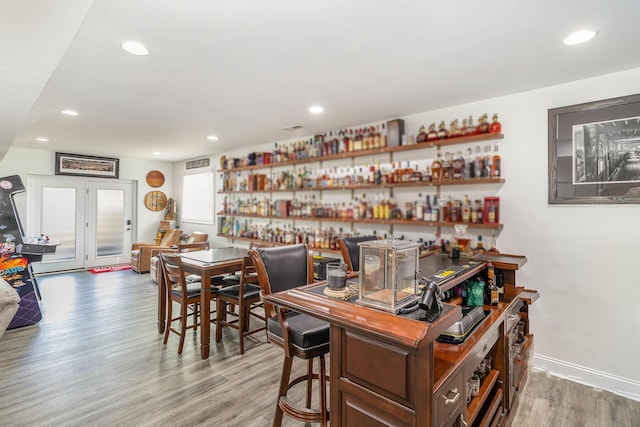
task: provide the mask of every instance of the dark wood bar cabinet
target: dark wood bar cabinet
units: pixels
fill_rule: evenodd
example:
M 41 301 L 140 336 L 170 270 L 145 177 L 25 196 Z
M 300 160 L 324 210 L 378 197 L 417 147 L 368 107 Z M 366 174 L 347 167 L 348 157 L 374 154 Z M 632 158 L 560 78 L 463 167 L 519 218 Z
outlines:
M 526 257 L 512 255 L 483 254 L 474 258 L 474 266 L 465 273 L 441 285 L 442 290 L 450 289 L 484 270 L 490 261 L 504 281 L 504 296 L 498 304 L 482 306 L 487 316 L 461 344 L 442 343 L 436 340 L 444 331 L 462 318 L 462 310 L 458 304 L 447 303 L 440 317 L 431 323 L 418 320 L 416 315 L 398 315 L 360 306 L 344 300 L 327 297 L 317 290 L 325 285 L 320 283 L 268 296 L 267 300 L 274 304 L 323 319 L 331 324 L 330 381 L 330 422 L 332 426 L 508 426 L 518 403 L 519 392 L 526 381 L 527 364 L 533 336 L 529 332 L 528 306 L 538 298 L 538 293 L 516 285 L 516 271 L 526 263 Z M 467 381 L 488 356 L 492 361 L 476 396 L 467 400 Z M 420 259 L 421 274 L 433 267 L 433 261 L 442 262 L 442 255 L 434 254 Z

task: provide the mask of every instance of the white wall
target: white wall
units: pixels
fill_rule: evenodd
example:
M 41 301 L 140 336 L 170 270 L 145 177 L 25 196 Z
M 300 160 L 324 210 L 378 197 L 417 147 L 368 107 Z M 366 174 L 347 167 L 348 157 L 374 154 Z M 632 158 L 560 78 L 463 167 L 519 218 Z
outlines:
M 640 352 L 640 285 L 636 268 L 639 255 L 637 222 L 640 212 L 640 205 L 548 205 L 547 109 L 614 97 L 640 93 L 640 68 L 634 70 L 454 107 L 404 117 L 407 133 L 417 134 L 420 125 L 473 115 L 475 119 L 482 113 L 499 113 L 506 139 L 499 141 L 505 185 L 488 189 L 487 194 L 495 193 L 501 198 L 501 221 L 505 226 L 498 239 L 498 247 L 502 252 L 527 255 L 528 262 L 518 274 L 519 284 L 540 291 L 541 298 L 531 307 L 531 330 L 535 334 L 534 361 L 541 369 L 640 400 L 640 371 L 637 364 L 637 356 Z M 256 150 L 272 151 L 272 143 L 257 145 Z M 225 154 L 229 157 L 246 155 L 247 149 Z M 213 169 L 218 169 L 219 155 L 211 157 Z M 177 186 L 180 172 L 175 168 Z M 217 244 L 226 244 L 222 238 Z
M 161 190 L 169 197 L 174 197 L 172 192 L 173 184 L 173 175 L 172 164 L 167 162 L 157 162 L 120 158 L 120 179 L 137 181 L 137 235 L 133 237 L 134 242 L 154 242 L 159 223 L 164 217 L 164 211 L 153 212 L 144 207 L 144 195 L 151 190 Z M 55 152 L 44 150 L 12 147 L 0 162 L 0 176 L 20 175 L 23 182 L 27 186 L 27 176 L 31 174 L 38 175 L 55 175 Z M 146 174 L 152 170 L 160 170 L 166 177 L 164 185 L 156 189 L 149 187 L 146 181 Z M 26 226 L 26 192 L 15 197 L 23 224 Z

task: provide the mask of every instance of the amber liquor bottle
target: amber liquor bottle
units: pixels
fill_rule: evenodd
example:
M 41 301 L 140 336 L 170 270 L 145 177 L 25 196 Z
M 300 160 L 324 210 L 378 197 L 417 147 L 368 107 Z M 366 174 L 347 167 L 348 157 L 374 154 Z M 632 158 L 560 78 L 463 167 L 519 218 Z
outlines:
M 491 178 L 499 178 L 501 175 L 501 158 L 499 154 L 498 153 L 498 145 L 494 145 L 494 153 L 491 160 L 490 173 Z

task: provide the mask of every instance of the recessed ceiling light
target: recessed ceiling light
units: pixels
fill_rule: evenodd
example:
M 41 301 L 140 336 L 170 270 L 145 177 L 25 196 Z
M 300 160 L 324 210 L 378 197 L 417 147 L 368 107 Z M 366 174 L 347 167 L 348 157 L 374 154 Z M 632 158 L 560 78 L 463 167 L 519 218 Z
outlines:
M 35 139 L 36 141 L 41 142 L 49 142 L 49 138 L 39 137 Z
M 156 152 L 158 151 L 151 153 L 156 156 L 159 156 L 163 154 L 160 152 Z
M 138 42 L 132 41 L 126 41 L 121 44 L 122 49 L 131 54 L 139 56 L 145 56 L 149 54 L 149 50 L 142 44 Z
M 598 32 L 591 30 L 581 30 L 570 34 L 570 35 L 562 41 L 566 45 L 574 45 L 582 43 L 590 40 L 596 36 Z
M 62 110 L 61 113 L 65 115 L 72 116 L 77 116 L 79 115 L 76 111 L 72 110 Z
M 309 108 L 309 112 L 310 112 L 314 114 L 318 114 L 324 112 L 324 111 L 323 107 L 319 106 L 311 106 L 313 107 Z
M 210 135 L 205 138 L 211 141 L 217 141 L 219 138 L 216 136 L 214 135 Z

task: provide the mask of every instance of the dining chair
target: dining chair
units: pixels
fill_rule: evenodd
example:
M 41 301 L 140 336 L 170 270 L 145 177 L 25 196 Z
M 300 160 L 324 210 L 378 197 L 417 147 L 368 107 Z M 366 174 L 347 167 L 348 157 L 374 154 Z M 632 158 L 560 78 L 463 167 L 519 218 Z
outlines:
M 179 253 L 163 253 L 159 255 L 167 291 L 167 321 L 163 343 L 167 344 L 170 331 L 176 333 L 180 338 L 178 349 L 178 355 L 182 353 L 187 330 L 192 328 L 195 332 L 200 324 L 198 317 L 201 287 L 201 282 L 192 282 L 188 283 L 186 280 L 181 258 Z M 179 316 L 173 317 L 173 302 L 180 304 L 180 312 Z M 189 314 L 193 314 L 193 321 L 189 325 L 187 321 Z M 179 320 L 179 329 L 173 328 L 173 323 Z M 217 288 L 212 288 L 212 299 L 217 292 Z
M 260 294 L 260 287 L 257 285 L 258 279 L 253 262 L 251 257 L 247 254 L 243 259 L 240 275 L 240 280 L 239 284 L 222 287 L 219 291 L 216 297 L 216 342 L 222 341 L 222 328 L 226 326 L 237 329 L 239 334 L 240 354 L 244 354 L 244 337 L 251 335 L 266 329 L 266 318 L 261 314 L 256 311 L 262 307 Z M 261 326 L 251 329 L 250 324 L 251 316 L 255 317 L 261 320 Z M 229 304 L 232 308 L 238 307 L 237 315 L 234 310 L 227 310 Z M 233 316 L 234 320 L 226 320 L 229 315 Z
M 326 426 L 329 418 L 326 395 L 326 381 L 325 354 L 329 352 L 329 323 L 305 314 L 289 311 L 264 302 L 267 321 L 267 341 L 284 348 L 284 360 L 273 426 L 280 426 L 284 414 L 302 422 L 320 422 L 322 426 Z M 250 249 L 250 253 L 257 273 L 263 298 L 273 293 L 290 290 L 313 282 L 313 260 L 305 244 L 297 244 L 278 247 Z M 306 408 L 295 405 L 287 396 L 287 392 L 294 386 L 303 381 L 307 381 Z M 307 373 L 292 379 L 290 378 L 294 357 L 308 361 Z M 312 379 L 319 379 L 319 410 L 311 410 Z M 313 362 L 316 357 L 319 361 L 319 374 L 313 374 Z
M 365 236 L 358 236 L 341 238 L 337 239 L 337 243 L 344 261 L 347 266 L 348 272 L 359 272 L 359 266 L 360 250 L 359 243 L 378 239 L 377 235 L 367 235 Z

